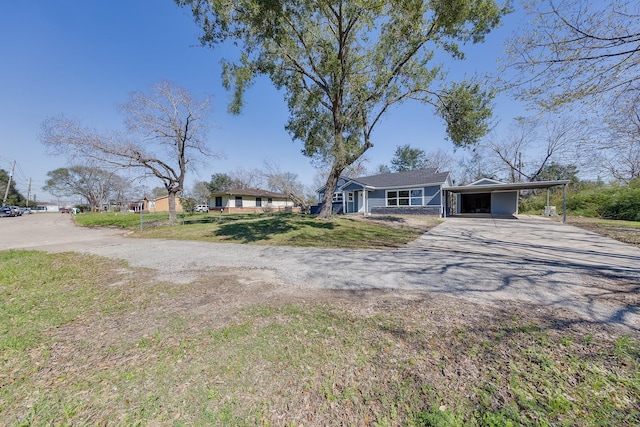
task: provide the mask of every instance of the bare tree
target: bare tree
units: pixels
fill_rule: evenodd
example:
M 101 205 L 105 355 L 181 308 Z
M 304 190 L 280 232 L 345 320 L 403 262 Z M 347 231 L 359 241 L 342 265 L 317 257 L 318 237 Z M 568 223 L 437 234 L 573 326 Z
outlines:
M 574 163 L 578 162 L 577 154 L 587 138 L 585 129 L 581 123 L 570 118 L 564 117 L 558 117 L 542 119 L 538 118 L 521 118 L 516 119 L 509 133 L 505 138 L 488 140 L 487 146 L 498 168 L 502 170 L 508 180 L 512 182 L 527 181 L 536 181 L 550 162 L 555 161 L 562 164 L 569 162 Z
M 636 1 L 622 0 L 613 0 L 605 2 L 589 2 L 581 0 L 527 0 L 524 7 L 532 18 L 519 27 L 519 33 L 508 42 L 509 59 L 507 65 L 515 68 L 519 74 L 513 83 L 517 89 L 518 98 L 533 102 L 546 109 L 553 108 L 575 101 L 605 97 L 615 97 L 630 90 L 638 90 L 640 86 L 640 16 Z
M 284 172 L 274 163 L 270 161 L 266 161 L 264 175 L 266 179 L 269 190 L 279 192 L 285 194 L 293 201 L 295 205 L 300 206 L 302 212 L 308 213 L 310 209 L 310 206 L 306 197 L 304 185 L 298 181 L 298 175 L 291 172 Z
M 120 167 L 139 169 L 160 179 L 167 191 L 169 199 L 169 217 L 171 222 L 177 222 L 176 207 L 176 195 L 184 190 L 184 180 L 188 169 L 194 166 L 199 157 L 216 155 L 208 148 L 205 140 L 207 123 L 206 119 L 211 106 L 210 98 L 197 99 L 187 91 L 165 80 L 153 86 L 150 93 L 135 92 L 131 94 L 129 101 L 121 107 L 126 115 L 125 123 L 129 132 L 126 136 L 122 135 L 100 133 L 93 129 L 82 127 L 79 122 L 60 116 L 50 118 L 44 122 L 41 140 L 53 153 L 93 159 Z
M 606 120 L 608 133 L 608 139 L 600 143 L 599 148 L 603 155 L 604 162 L 607 169 L 617 181 L 628 182 L 640 177 L 640 93 L 631 92 L 618 99 L 612 112 Z
M 426 152 L 425 156 L 424 167 L 429 168 L 436 169 L 437 172 L 452 172 L 455 161 L 455 156 L 450 152 L 442 149 L 432 150 L 433 151 Z
M 196 182 L 193 186 L 191 193 L 198 203 L 204 203 L 204 202 L 208 203 L 210 198 L 211 192 L 210 188 L 209 183 L 204 181 L 199 181 L 201 182 Z
M 238 189 L 251 188 L 259 188 L 265 185 L 265 181 L 264 174 L 262 170 L 256 168 L 252 169 L 247 169 L 239 168 L 228 174 L 233 182 L 234 188 Z

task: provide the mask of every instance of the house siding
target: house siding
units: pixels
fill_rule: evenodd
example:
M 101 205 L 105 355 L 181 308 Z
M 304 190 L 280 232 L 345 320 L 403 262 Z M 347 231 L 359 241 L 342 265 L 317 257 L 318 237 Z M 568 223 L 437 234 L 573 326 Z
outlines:
M 228 212 L 252 212 L 265 211 L 270 209 L 281 210 L 287 210 L 292 209 L 293 205 L 292 201 L 285 199 L 272 198 L 271 204 L 267 201 L 271 198 L 264 196 L 255 196 L 237 195 L 242 198 L 242 207 L 236 207 L 236 196 L 231 197 L 225 196 L 216 196 L 221 199 L 221 205 L 216 203 L 216 197 L 211 198 L 208 205 L 213 209 L 221 209 Z M 261 198 L 261 206 L 257 206 L 256 199 Z
M 168 197 L 163 197 L 156 199 L 154 203 L 154 207 L 146 210 L 153 212 L 169 212 Z M 176 212 L 182 212 L 183 210 L 180 200 L 180 198 L 176 196 L 175 200 L 176 204 Z
M 343 190 L 346 191 L 357 191 L 362 190 L 362 185 L 360 185 L 356 183 L 350 183 L 350 184 L 344 187 Z
M 501 215 L 516 215 L 518 211 L 518 191 L 509 191 L 507 192 L 493 192 L 491 195 L 491 213 Z
M 436 186 L 424 187 L 423 191 L 424 199 L 424 206 L 441 206 L 441 186 Z
M 442 208 L 442 198 L 441 194 L 442 184 L 451 184 L 450 176 L 448 172 L 437 173 L 435 169 L 408 172 L 381 174 L 367 177 L 338 180 L 337 189 L 343 194 L 344 204 L 339 207 L 334 205 L 334 212 L 343 208 L 348 212 L 374 213 L 378 212 L 393 213 L 428 214 L 441 214 Z M 418 190 L 422 190 L 422 200 L 413 198 L 412 202 L 420 203 L 420 206 L 387 206 L 387 195 L 389 191 Z M 327 188 L 319 188 L 318 193 L 318 203 L 321 204 Z M 354 192 L 354 199 L 352 203 L 347 200 L 350 192 Z
M 376 207 L 371 209 L 371 213 L 376 214 L 389 214 L 412 215 L 440 215 L 441 211 L 440 206 L 404 206 L 400 207 Z

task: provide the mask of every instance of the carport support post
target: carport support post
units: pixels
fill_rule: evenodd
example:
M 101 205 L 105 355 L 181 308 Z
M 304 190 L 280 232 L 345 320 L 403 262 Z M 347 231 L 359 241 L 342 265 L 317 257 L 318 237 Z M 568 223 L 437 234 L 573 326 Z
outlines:
M 545 213 L 546 211 L 546 215 L 551 216 L 550 209 L 549 211 L 550 197 L 550 188 L 547 188 L 546 195 L 546 208 Z
M 566 202 L 567 188 L 567 184 L 564 184 L 563 187 L 563 223 L 565 223 L 566 225 L 567 219 L 567 213 Z

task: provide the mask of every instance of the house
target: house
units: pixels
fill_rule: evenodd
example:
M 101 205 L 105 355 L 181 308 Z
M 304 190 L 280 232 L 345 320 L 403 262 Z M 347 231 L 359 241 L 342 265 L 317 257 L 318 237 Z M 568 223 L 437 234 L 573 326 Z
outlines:
M 149 199 L 145 198 L 144 200 L 145 206 L 145 210 L 151 212 L 169 212 L 168 194 L 167 196 L 158 197 L 154 200 Z M 183 212 L 183 208 L 180 201 L 180 197 L 176 195 L 175 199 L 176 207 L 176 212 Z
M 273 210 L 282 211 L 294 211 L 294 202 L 285 194 L 254 188 L 248 188 L 246 189 L 231 189 L 212 194 L 209 204 L 210 209 L 214 211 L 216 210 L 223 211 L 230 213 L 248 213 L 261 212 Z
M 333 212 L 340 213 L 387 214 L 421 214 L 444 215 L 444 208 L 442 204 L 442 188 L 452 186 L 450 172 L 439 172 L 433 168 L 402 172 L 390 173 L 354 178 L 340 177 L 333 195 Z M 318 200 L 321 205 L 325 191 L 324 187 L 318 190 Z
M 487 178 L 483 178 L 467 185 L 454 187 L 450 186 L 442 188 L 445 207 L 444 211 L 445 215 L 454 214 L 481 214 L 504 215 L 517 215 L 520 190 L 549 189 L 557 186 L 564 186 L 564 194 L 563 209 L 566 222 L 566 186 L 571 181 L 565 180 L 507 183 Z

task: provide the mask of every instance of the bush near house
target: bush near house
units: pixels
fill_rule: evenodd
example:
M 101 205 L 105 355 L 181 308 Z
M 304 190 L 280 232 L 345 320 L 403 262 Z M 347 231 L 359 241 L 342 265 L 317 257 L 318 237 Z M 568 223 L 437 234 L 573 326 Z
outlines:
M 582 183 L 574 187 L 569 187 L 567 191 L 567 210 L 569 214 L 577 216 L 596 217 L 619 220 L 640 221 L 640 178 L 626 185 L 613 184 L 609 185 Z M 546 192 L 526 196 L 520 203 L 520 212 L 525 213 L 539 214 L 544 211 L 546 203 Z M 561 207 L 563 203 L 563 194 L 561 189 L 553 190 L 550 196 L 550 204 Z

